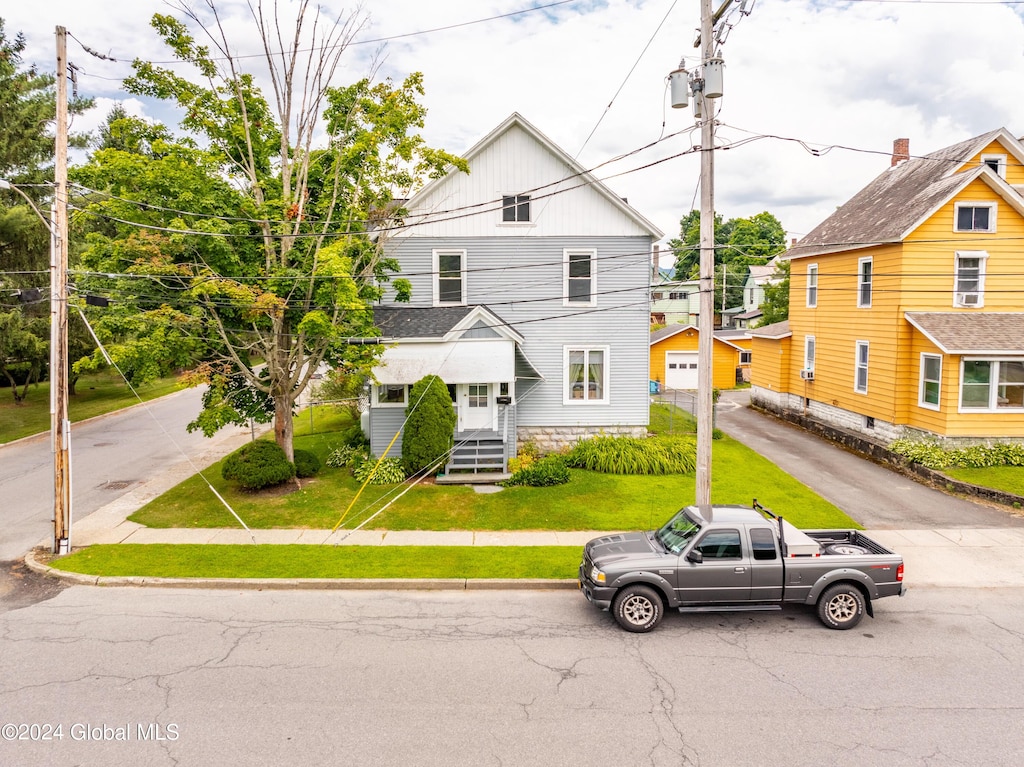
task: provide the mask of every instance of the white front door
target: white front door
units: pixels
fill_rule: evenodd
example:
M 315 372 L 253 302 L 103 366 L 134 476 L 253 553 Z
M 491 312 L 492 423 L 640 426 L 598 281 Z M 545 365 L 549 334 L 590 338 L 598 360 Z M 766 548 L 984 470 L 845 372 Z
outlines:
M 472 431 L 494 429 L 494 407 L 493 386 L 484 382 L 474 384 L 459 384 L 458 389 L 458 430 L 463 432 Z

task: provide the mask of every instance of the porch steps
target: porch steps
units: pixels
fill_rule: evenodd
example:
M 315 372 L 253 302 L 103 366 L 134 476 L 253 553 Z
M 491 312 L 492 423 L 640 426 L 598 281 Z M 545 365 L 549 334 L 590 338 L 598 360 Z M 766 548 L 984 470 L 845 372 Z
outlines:
M 498 434 L 491 432 L 482 432 L 473 434 L 455 434 L 455 446 L 442 476 L 449 477 L 448 482 L 496 482 L 508 478 L 505 456 L 505 445 Z M 443 481 L 439 475 L 438 481 Z

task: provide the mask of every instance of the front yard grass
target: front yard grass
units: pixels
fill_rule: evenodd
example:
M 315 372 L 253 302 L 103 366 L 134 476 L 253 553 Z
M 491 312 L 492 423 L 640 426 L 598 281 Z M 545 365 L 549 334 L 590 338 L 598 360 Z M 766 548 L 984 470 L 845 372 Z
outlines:
M 946 468 L 941 471 L 954 479 L 983 487 L 990 488 L 1017 495 L 1024 496 L 1024 467 L 1014 466 L 998 466 L 985 468 Z
M 606 530 L 651 529 L 661 524 L 679 508 L 694 501 L 695 475 L 627 476 L 572 470 L 569 484 L 543 488 L 509 487 L 497 493 L 481 494 L 469 487 L 420 483 L 368 523 L 367 529 L 406 530 Z M 711 491 L 716 502 L 749 505 L 754 498 L 801 528 L 859 528 L 858 524 L 833 505 L 742 444 L 727 437 L 714 441 Z M 219 462 L 202 474 L 252 529 L 279 528 L 331 529 L 341 520 L 360 486 L 347 470 L 325 467 L 315 479 L 303 481 L 302 490 L 290 485 L 270 491 L 246 492 L 221 479 Z M 151 501 L 128 519 L 154 528 L 237 527 L 237 523 L 198 475 Z M 349 529 L 365 521 L 396 496 L 403 487 L 370 485 L 340 526 Z M 336 433 L 320 433 L 296 438 L 295 445 L 325 457 L 339 440 Z
M 60 570 L 92 575 L 185 578 L 263 578 L 536 579 L 570 579 L 576 577 L 582 551 L 578 546 L 539 547 L 411 546 L 220 545 L 117 544 L 90 546 L 54 563 Z

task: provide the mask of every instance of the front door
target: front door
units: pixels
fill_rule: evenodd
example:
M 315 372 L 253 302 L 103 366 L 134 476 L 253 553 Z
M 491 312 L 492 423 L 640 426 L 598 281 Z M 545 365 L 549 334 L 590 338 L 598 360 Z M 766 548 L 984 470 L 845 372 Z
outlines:
M 460 384 L 458 388 L 458 431 L 463 432 L 468 432 L 494 429 L 494 417 L 493 386 L 485 383 Z

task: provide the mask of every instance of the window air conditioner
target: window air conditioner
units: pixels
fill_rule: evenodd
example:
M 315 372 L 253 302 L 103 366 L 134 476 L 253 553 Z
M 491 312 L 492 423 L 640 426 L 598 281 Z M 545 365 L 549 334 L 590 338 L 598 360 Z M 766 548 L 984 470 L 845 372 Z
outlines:
M 975 306 L 979 305 L 980 293 L 959 293 L 956 295 L 957 301 L 957 305 L 962 306 Z
M 800 372 L 801 379 L 810 381 L 814 380 L 814 369 L 802 369 Z

